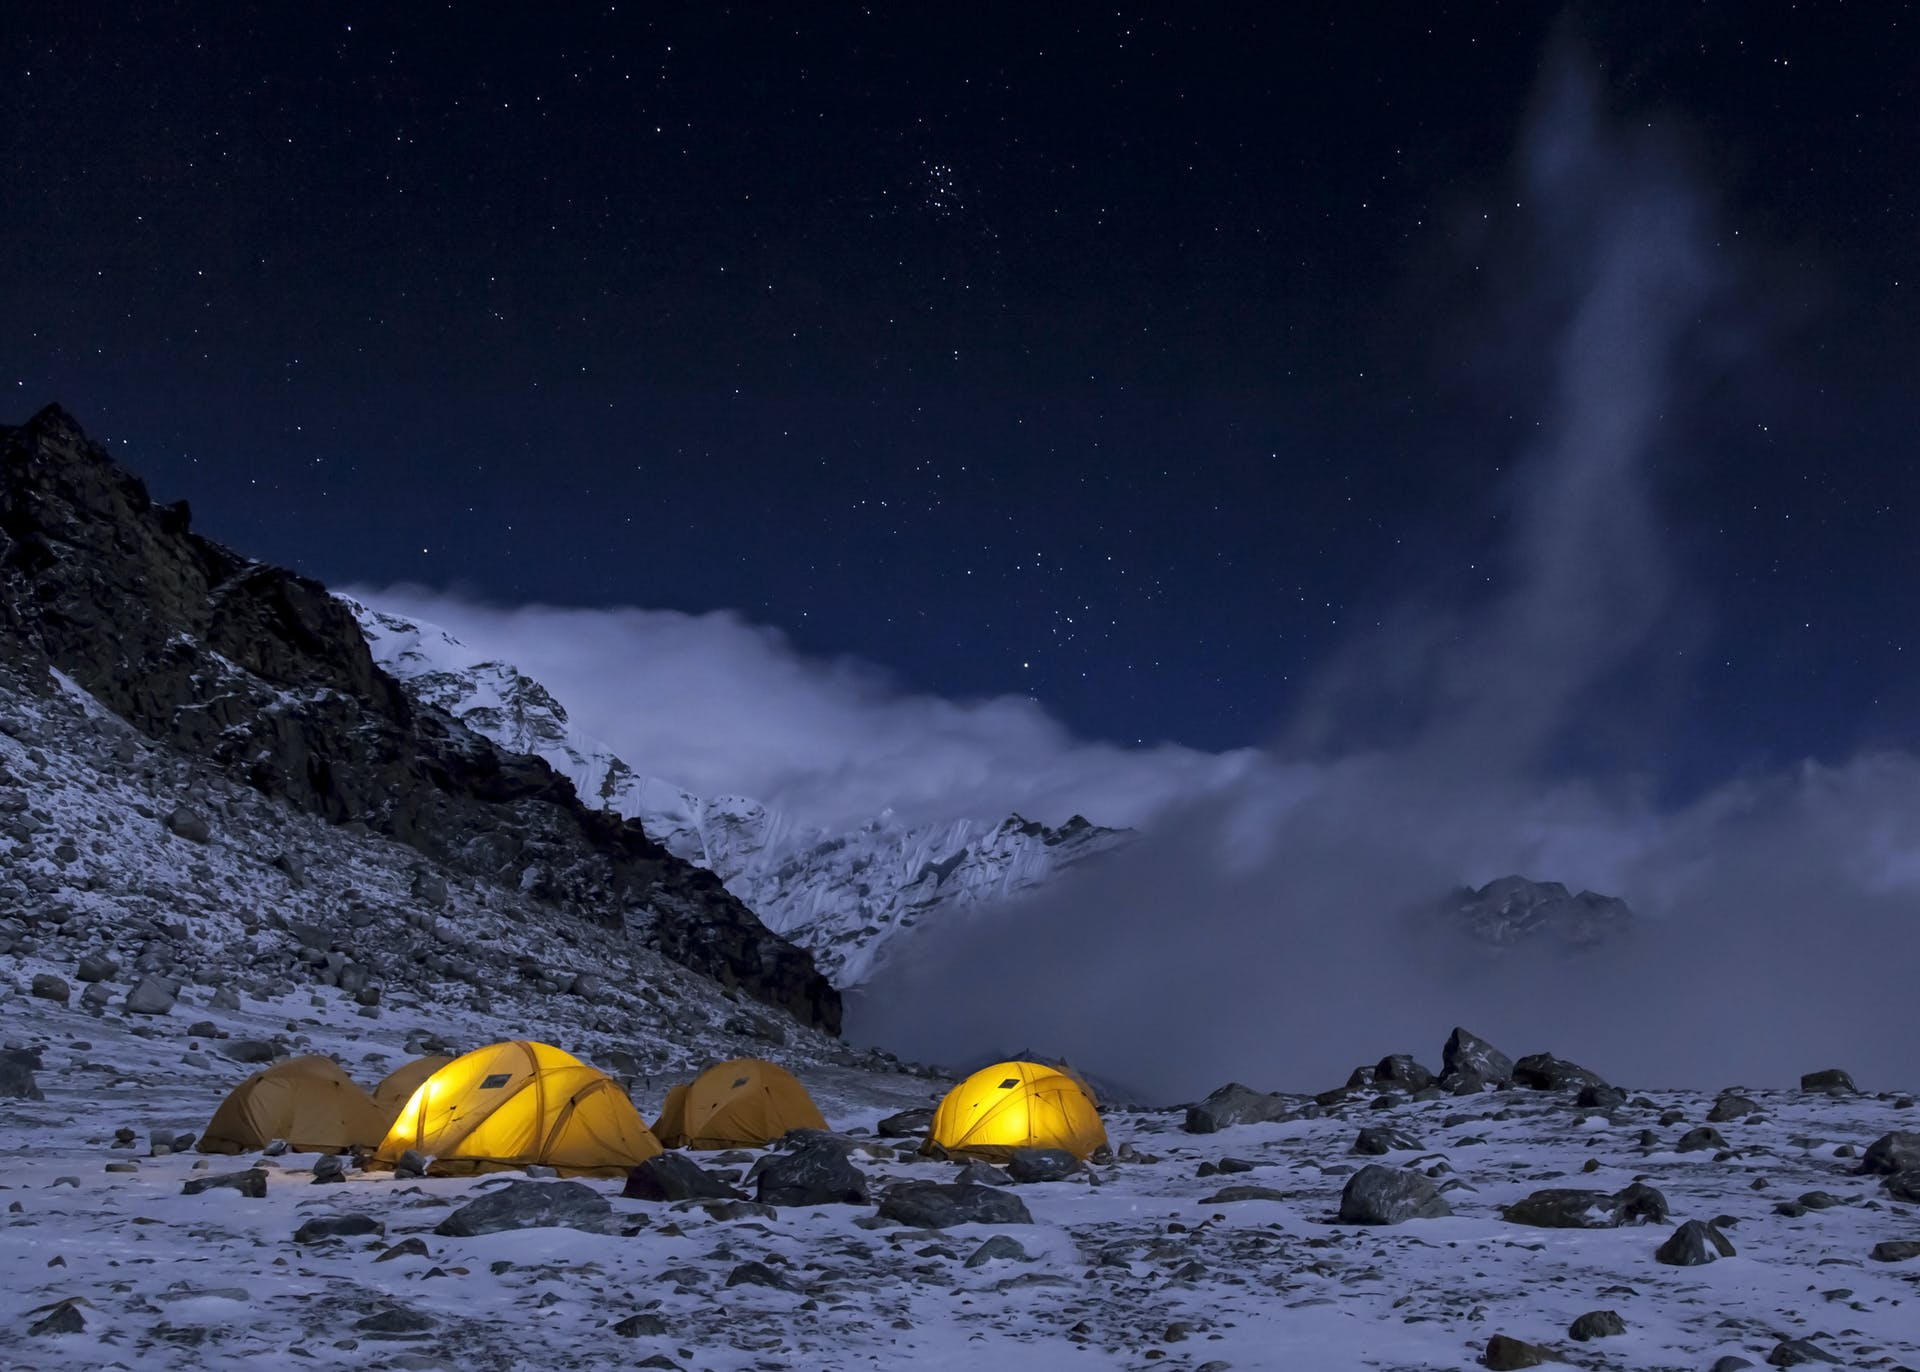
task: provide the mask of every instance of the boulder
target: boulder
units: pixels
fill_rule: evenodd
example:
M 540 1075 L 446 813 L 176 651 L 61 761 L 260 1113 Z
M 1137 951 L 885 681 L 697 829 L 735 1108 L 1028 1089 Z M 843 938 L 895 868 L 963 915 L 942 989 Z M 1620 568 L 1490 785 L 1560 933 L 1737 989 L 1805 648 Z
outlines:
M 1760 1107 L 1757 1102 L 1748 1097 L 1735 1093 L 1727 1093 L 1718 1098 L 1706 1117 L 1709 1123 L 1726 1122 L 1743 1118 L 1758 1111 Z
M 1024 1148 L 1016 1149 L 1007 1163 L 1005 1170 L 1010 1181 L 1017 1184 L 1057 1181 L 1062 1180 L 1084 1170 L 1084 1164 L 1072 1153 L 1062 1149 L 1039 1149 Z
M 1920 1256 L 1920 1241 L 1902 1240 L 1878 1242 L 1871 1251 L 1869 1256 L 1876 1261 L 1890 1263 L 1906 1262 Z
M 744 1285 L 757 1285 L 779 1290 L 794 1290 L 793 1283 L 764 1264 L 754 1260 L 737 1264 L 730 1273 L 725 1284 L 728 1288 Z
M 992 1261 L 1026 1261 L 1028 1256 L 1022 1246 L 1011 1237 L 1003 1234 L 995 1234 L 984 1241 L 965 1261 L 964 1266 L 969 1269 L 978 1268 Z
M 1735 1248 L 1714 1224 L 1698 1220 L 1690 1220 L 1681 1225 L 1655 1252 L 1656 1261 L 1666 1265 L 1679 1266 L 1705 1265 L 1721 1258 L 1735 1256 Z
M 1512 1080 L 1518 1085 L 1540 1090 L 1580 1089 L 1590 1087 L 1603 1087 L 1609 1085 L 1600 1076 L 1577 1064 L 1560 1059 L 1549 1053 L 1541 1053 L 1523 1057 L 1513 1065 Z
M 1289 1199 L 1287 1193 L 1277 1189 L 1260 1185 L 1243 1184 L 1225 1187 L 1207 1197 L 1200 1203 L 1205 1205 L 1224 1204 L 1258 1200 L 1273 1201 L 1284 1201 Z
M 28 1327 L 27 1332 L 29 1336 L 40 1336 L 79 1333 L 85 1330 L 85 1320 L 78 1306 L 83 1298 L 71 1297 L 55 1303 L 50 1307 L 41 1307 L 29 1313 L 42 1316 Z
M 1382 1059 L 1373 1070 L 1374 1084 L 1397 1087 L 1412 1093 L 1435 1084 L 1435 1075 L 1419 1064 L 1411 1055 L 1395 1054 Z
M 612 1326 L 615 1333 L 623 1337 L 631 1338 L 647 1336 L 664 1336 L 668 1331 L 668 1327 L 664 1319 L 655 1314 L 643 1312 L 622 1319 Z
M 1501 1207 L 1502 1218 L 1508 1222 L 1532 1227 L 1598 1229 L 1667 1219 L 1666 1199 L 1657 1189 L 1638 1182 L 1615 1193 L 1575 1188 L 1552 1188 L 1535 1191 L 1521 1201 Z
M 1374 1126 L 1361 1129 L 1352 1148 L 1353 1153 L 1378 1156 L 1394 1151 L 1417 1151 L 1425 1146 L 1417 1137 L 1402 1130 L 1387 1126 Z
M 231 1060 L 247 1064 L 271 1062 L 281 1054 L 278 1045 L 270 1041 L 251 1039 L 230 1040 L 220 1045 L 219 1052 Z
M 1286 1099 L 1276 1094 L 1258 1092 L 1238 1083 L 1228 1083 L 1212 1093 L 1203 1101 L 1189 1107 L 1183 1127 L 1186 1132 L 1198 1134 L 1212 1133 L 1236 1124 L 1277 1121 L 1293 1118 L 1294 1114 Z
M 780 1206 L 810 1206 L 828 1204 L 866 1204 L 870 1200 L 865 1175 L 851 1163 L 844 1148 L 836 1139 L 816 1138 L 789 1153 L 768 1160 L 759 1173 L 756 1199 L 762 1203 Z
M 76 970 L 76 978 L 83 983 L 90 983 L 104 981 L 119 973 L 119 965 L 112 959 L 104 955 L 89 955 L 81 959 Z
M 206 819 L 188 807 L 180 806 L 169 812 L 164 822 L 166 829 L 178 837 L 197 843 L 207 843 L 210 838 L 210 827 Z
M 55 1001 L 63 1005 L 68 1002 L 71 992 L 68 983 L 63 979 L 55 975 L 42 973 L 33 976 L 30 987 L 30 994 L 36 998 Z
M 160 976 L 150 974 L 143 977 L 126 995 L 124 1005 L 127 1012 L 140 1015 L 157 1016 L 169 1013 L 175 1002 L 177 991 L 175 984 Z
M 1023 1202 L 1013 1192 L 970 1184 L 913 1181 L 897 1183 L 886 1190 L 876 1211 L 880 1218 L 917 1228 L 944 1228 L 961 1224 L 1032 1224 L 1032 1218 Z
M 1908 1203 L 1920 1204 L 1920 1169 L 1916 1169 L 1888 1175 L 1882 1184 L 1892 1198 Z
M 1418 1172 L 1371 1163 L 1352 1175 L 1343 1187 L 1338 1214 L 1341 1223 L 1394 1224 L 1417 1218 L 1436 1218 L 1451 1215 L 1451 1208 L 1440 1195 L 1433 1181 Z
M 721 1199 L 746 1200 L 746 1194 L 704 1169 L 681 1153 L 668 1151 L 651 1158 L 631 1169 L 622 1192 L 623 1197 L 659 1202 L 671 1202 L 695 1199 Z
M 933 1112 L 931 1108 L 915 1108 L 901 1111 L 880 1120 L 876 1126 L 877 1135 L 884 1138 L 920 1138 L 925 1136 L 930 1129 Z
M 1513 1082 L 1514 1062 L 1489 1043 L 1461 1027 L 1455 1027 L 1443 1048 L 1443 1066 L 1440 1084 L 1459 1092 L 1508 1086 Z
M 469 1237 L 511 1230 L 556 1227 L 602 1233 L 611 1226 L 612 1212 L 611 1204 L 594 1189 L 577 1181 L 544 1182 L 516 1180 L 455 1210 L 435 1228 L 435 1233 L 450 1237 Z
M 968 1162 L 954 1176 L 955 1183 L 995 1186 L 1004 1186 L 1012 1184 L 1012 1179 L 1008 1173 L 984 1161 L 976 1159 Z
M 1780 1341 L 1768 1355 L 1767 1361 L 1770 1366 L 1783 1367 L 1810 1364 L 1840 1365 L 1843 1359 L 1834 1355 L 1807 1339 L 1785 1339 Z
M 1727 1142 L 1718 1131 L 1709 1126 L 1701 1126 L 1685 1132 L 1675 1144 L 1678 1152 L 1690 1152 L 1711 1149 L 1719 1150 L 1727 1148 Z
M 1882 1136 L 1867 1148 L 1858 1170 L 1864 1174 L 1891 1174 L 1920 1170 L 1920 1133 L 1893 1131 Z
M 1628 1100 L 1627 1092 L 1609 1085 L 1583 1085 L 1576 1097 L 1576 1106 L 1584 1109 L 1597 1110 L 1610 1113 L 1625 1106 Z
M 44 1100 L 44 1094 L 37 1085 L 33 1071 L 41 1065 L 38 1054 L 30 1050 L 5 1048 L 0 1050 L 0 1099 Z
M 1839 1068 L 1830 1068 L 1801 1075 L 1801 1090 L 1811 1092 L 1835 1092 L 1856 1093 L 1858 1089 L 1849 1073 Z

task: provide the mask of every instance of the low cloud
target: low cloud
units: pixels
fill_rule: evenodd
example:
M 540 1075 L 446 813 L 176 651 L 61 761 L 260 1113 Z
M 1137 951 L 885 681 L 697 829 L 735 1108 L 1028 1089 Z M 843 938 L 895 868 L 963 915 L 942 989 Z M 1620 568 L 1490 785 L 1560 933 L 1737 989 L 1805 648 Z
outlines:
M 846 830 L 890 810 L 900 819 L 1003 818 L 1013 810 L 1052 823 L 1079 812 L 1108 825 L 1145 825 L 1174 800 L 1219 787 L 1260 763 L 1258 753 L 1211 754 L 1173 745 L 1136 749 L 1078 739 L 1031 698 L 1008 696 L 962 701 L 901 690 L 880 668 L 851 659 L 825 659 L 801 654 L 783 633 L 726 611 L 697 615 L 637 608 L 498 607 L 452 592 L 401 585 L 348 588 L 346 593 L 378 608 L 443 627 L 474 650 L 516 665 L 551 689 L 580 730 L 609 744 L 628 765 L 705 797 L 741 794 L 778 808 L 799 824 Z

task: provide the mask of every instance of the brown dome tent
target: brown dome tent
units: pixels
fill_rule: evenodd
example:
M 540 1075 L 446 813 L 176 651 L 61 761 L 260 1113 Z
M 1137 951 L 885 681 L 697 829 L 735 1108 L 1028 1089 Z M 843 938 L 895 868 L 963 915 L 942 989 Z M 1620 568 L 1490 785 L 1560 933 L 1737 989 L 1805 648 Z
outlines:
M 372 1100 L 384 1113 L 389 1124 L 411 1097 L 418 1086 L 440 1068 L 453 1061 L 452 1057 L 441 1055 L 430 1055 L 415 1059 L 401 1065 L 382 1079 L 372 1092 Z
M 565 1175 L 624 1176 L 628 1170 L 662 1151 L 621 1087 L 608 1076 L 544 1042 L 513 1041 L 494 1044 L 450 1061 L 424 1080 L 400 1110 L 374 1156 L 374 1165 L 390 1167 L 410 1148 L 433 1158 L 432 1171 L 441 1174 L 461 1174 L 545 1164 Z
M 365 1092 L 331 1059 L 319 1056 L 302 1056 L 277 1063 L 251 1076 L 228 1095 L 215 1112 L 198 1144 L 199 1152 L 230 1154 L 260 1148 L 278 1138 L 298 1152 L 338 1152 L 375 1145 L 385 1132 L 388 1118 Z
M 786 1070 L 760 1059 L 744 1058 L 725 1061 L 707 1069 L 691 1082 L 673 1087 L 668 1095 L 653 1131 L 665 1146 L 704 1149 L 763 1146 L 794 1128 L 826 1129 L 826 1121 L 802 1085 Z

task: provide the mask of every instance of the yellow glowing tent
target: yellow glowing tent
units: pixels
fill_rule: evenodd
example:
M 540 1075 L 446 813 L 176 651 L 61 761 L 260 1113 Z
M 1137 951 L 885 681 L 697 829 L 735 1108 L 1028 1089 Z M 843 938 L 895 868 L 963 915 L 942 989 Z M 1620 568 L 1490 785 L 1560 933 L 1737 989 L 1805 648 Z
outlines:
M 340 1152 L 357 1147 L 372 1147 L 385 1131 L 388 1117 L 333 1060 L 319 1056 L 304 1056 L 280 1062 L 250 1076 L 220 1104 L 198 1143 L 199 1152 L 230 1154 L 260 1148 L 275 1139 L 283 1139 L 296 1152 Z
M 745 1058 L 725 1061 L 707 1069 L 692 1082 L 671 1088 L 653 1131 L 664 1146 L 709 1149 L 762 1146 L 794 1128 L 826 1129 L 826 1121 L 801 1084 L 784 1069 L 760 1059 Z
M 453 1061 L 452 1057 L 441 1055 L 428 1055 L 405 1063 L 383 1078 L 372 1092 L 373 1102 L 384 1111 L 389 1124 L 411 1097 L 418 1086 L 442 1067 Z
M 1002 1161 L 1020 1148 L 1060 1148 L 1084 1159 L 1108 1140 L 1091 1092 L 1065 1069 L 1032 1062 L 1010 1061 L 989 1066 L 968 1077 L 945 1097 L 933 1115 L 928 1142 L 953 1152 Z
M 514 1041 L 494 1044 L 452 1060 L 421 1083 L 402 1108 L 375 1154 L 375 1166 L 392 1166 L 410 1147 L 432 1158 L 435 1173 L 460 1174 L 545 1164 L 565 1175 L 624 1176 L 628 1169 L 663 1151 L 618 1083 L 563 1051 L 540 1042 Z

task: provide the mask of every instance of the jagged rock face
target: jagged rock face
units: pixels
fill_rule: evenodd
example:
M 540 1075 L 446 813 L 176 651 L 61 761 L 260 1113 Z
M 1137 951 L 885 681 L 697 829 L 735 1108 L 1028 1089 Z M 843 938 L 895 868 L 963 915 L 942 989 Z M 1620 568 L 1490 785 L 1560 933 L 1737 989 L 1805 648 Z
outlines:
M 1515 874 L 1489 882 L 1478 890 L 1466 886 L 1456 890 L 1445 908 L 1455 921 L 1480 942 L 1502 947 L 1545 946 L 1568 952 L 1587 950 L 1623 933 L 1634 924 L 1635 914 L 1623 900 L 1588 891 L 1572 894 L 1559 882 L 1537 882 Z
M 644 774 L 602 742 L 575 728 L 560 700 L 513 664 L 489 658 L 439 628 L 350 600 L 342 600 L 357 616 L 376 659 L 423 705 L 437 707 L 506 749 L 538 756 L 571 781 L 589 805 L 634 820 L 675 855 L 710 870 L 771 928 L 807 948 L 835 986 L 845 989 L 866 983 L 900 938 L 919 926 L 1009 898 L 1046 881 L 1065 868 L 1127 841 L 1128 831 L 1100 827 L 1077 815 L 1054 827 L 1015 814 L 997 821 L 967 817 L 909 826 L 885 816 L 847 833 L 807 827 L 757 801 L 739 796 L 698 797 L 665 780 Z
M 9 654 L 56 667 L 134 726 L 261 790 L 337 822 L 358 821 L 455 868 L 506 883 L 652 943 L 668 956 L 816 1026 L 838 1030 L 840 1000 L 807 953 L 770 931 L 715 878 L 650 840 L 640 825 L 580 803 L 571 783 L 538 758 L 507 753 L 439 710 L 418 707 L 375 661 L 350 609 L 311 579 L 247 560 L 192 532 L 185 503 L 161 507 L 63 412 L 51 406 L 19 428 L 0 428 L 0 624 Z

